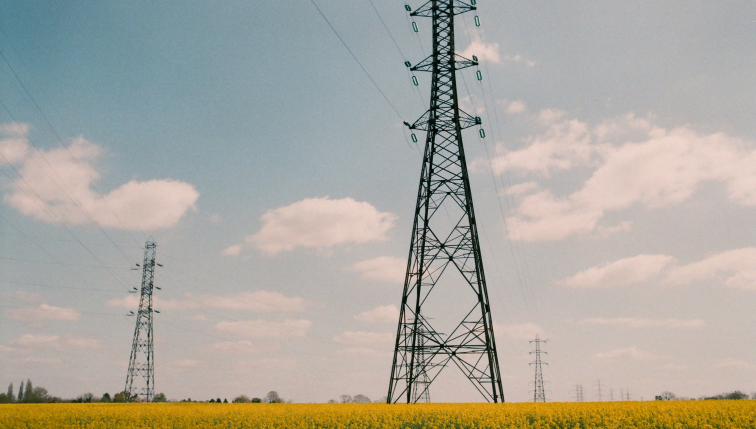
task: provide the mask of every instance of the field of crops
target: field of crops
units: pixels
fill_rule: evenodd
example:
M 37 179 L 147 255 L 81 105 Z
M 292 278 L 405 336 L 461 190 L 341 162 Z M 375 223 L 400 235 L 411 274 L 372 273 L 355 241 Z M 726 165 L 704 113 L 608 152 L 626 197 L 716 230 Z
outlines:
M 358 404 L 208 404 L 184 403 L 162 404 L 40 404 L 0 405 L 0 428 L 46 429 L 51 428 L 167 428 L 366 428 L 630 428 L 756 428 L 756 400 L 740 400 L 733 401 L 613 402 L 595 403 L 437 404 L 412 405 Z

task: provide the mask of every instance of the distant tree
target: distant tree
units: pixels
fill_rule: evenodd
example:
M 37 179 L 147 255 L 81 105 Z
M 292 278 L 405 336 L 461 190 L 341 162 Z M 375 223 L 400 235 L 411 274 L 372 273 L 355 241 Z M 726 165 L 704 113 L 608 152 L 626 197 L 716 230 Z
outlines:
M 212 403 L 215 403 L 215 399 L 212 399 L 208 402 Z
M 337 403 L 339 402 L 333 399 L 329 399 L 328 402 L 330 404 Z
M 251 402 L 250 398 L 245 395 L 240 395 L 238 396 L 232 400 L 232 403 L 247 403 Z
M 100 402 L 104 403 L 108 403 L 112 402 L 110 395 L 107 392 L 103 394 L 100 400 Z
M 129 393 L 127 391 L 123 391 L 115 394 L 113 398 L 112 402 L 119 403 L 123 403 L 127 401 Z
M 735 400 L 748 399 L 749 397 L 748 395 L 740 391 L 735 391 L 724 395 L 724 399 Z
M 10 403 L 12 402 L 6 393 L 0 393 L 0 404 L 5 404 Z
M 344 403 L 351 403 L 352 401 L 352 399 L 351 395 L 342 394 L 340 397 L 341 401 L 339 402 Z
M 30 385 L 28 382 L 24 394 L 24 403 L 38 403 L 53 402 L 54 398 L 50 397 L 46 389 L 42 387 L 35 387 L 29 390 Z
M 673 400 L 676 398 L 675 394 L 669 391 L 665 391 L 661 393 L 661 400 L 667 400 L 665 401 Z
M 255 397 L 251 399 L 251 403 L 262 403 L 262 400 L 259 398 Z
M 20 402 L 23 400 L 24 394 L 24 386 L 23 379 L 19 387 L 19 392 L 16 400 L 18 401 L 16 402 Z
M 221 403 L 222 402 L 220 398 L 217 398 L 216 401 L 216 403 Z
M 25 386 L 24 395 L 24 400 L 27 401 L 29 400 L 32 394 L 32 384 L 30 380 L 31 379 L 27 379 L 26 388 Z
M 9 402 L 13 402 L 15 398 L 14 399 L 13 383 L 11 382 L 8 387 L 6 395 L 8 397 L 9 401 Z
M 228 403 L 227 398 L 224 398 L 223 403 Z
M 284 401 L 279 395 L 276 391 L 271 391 L 266 395 L 265 402 L 270 403 L 283 403 Z
M 352 402 L 357 403 L 369 403 L 371 402 L 370 398 L 366 396 L 361 394 L 357 394 L 352 398 Z
M 82 395 L 78 397 L 77 396 L 76 402 L 81 403 L 89 403 L 93 402 L 94 396 L 92 393 L 86 393 Z
M 167 399 L 165 394 L 163 393 L 160 393 L 156 394 L 153 400 L 155 402 L 167 402 Z

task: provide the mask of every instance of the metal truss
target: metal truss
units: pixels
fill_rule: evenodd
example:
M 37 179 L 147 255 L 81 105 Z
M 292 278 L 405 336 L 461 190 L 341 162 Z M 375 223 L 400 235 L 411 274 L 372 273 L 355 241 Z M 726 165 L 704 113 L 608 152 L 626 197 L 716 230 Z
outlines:
M 153 340 L 153 309 L 152 300 L 156 250 L 156 243 L 147 240 L 145 247 L 140 302 L 136 322 L 127 376 L 124 390 L 126 394 L 126 401 L 130 402 L 138 398 L 146 402 L 152 402 L 154 398 L 154 363 Z M 142 385 L 142 388 L 134 385 Z
M 503 402 L 504 398 L 474 210 L 463 146 L 461 130 L 481 123 L 480 119 L 459 110 L 455 71 L 478 63 L 456 55 L 454 45 L 454 16 L 475 9 L 472 5 L 456 0 L 431 0 L 413 12 L 412 16 L 430 17 L 433 21 L 433 54 L 413 67 L 413 71 L 427 71 L 432 73 L 430 109 L 413 124 L 404 123 L 412 129 L 427 131 L 427 135 L 396 340 L 387 403 L 418 402 L 427 396 L 429 387 L 445 367 L 453 365 L 462 371 L 487 402 Z M 448 334 L 437 332 L 426 317 L 423 305 L 443 277 L 454 277 L 454 287 L 470 292 L 472 305 L 464 308 L 465 315 Z

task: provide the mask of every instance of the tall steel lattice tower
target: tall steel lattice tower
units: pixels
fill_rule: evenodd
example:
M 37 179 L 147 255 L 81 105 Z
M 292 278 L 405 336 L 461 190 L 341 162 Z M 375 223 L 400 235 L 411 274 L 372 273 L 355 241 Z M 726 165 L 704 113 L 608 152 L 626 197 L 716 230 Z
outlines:
M 147 241 L 145 247 L 140 301 L 138 313 L 136 315 L 136 322 L 127 376 L 125 386 L 126 398 L 129 402 L 139 397 L 146 402 L 152 402 L 154 397 L 154 363 L 153 340 L 153 303 L 152 299 L 154 284 L 154 273 L 156 265 L 163 266 L 155 263 L 156 245 L 153 241 Z M 144 381 L 143 387 L 139 388 L 142 380 Z M 135 288 L 132 292 L 136 292 Z
M 415 395 L 414 389 L 422 388 L 426 390 L 448 364 L 456 365 L 488 402 L 503 402 L 504 398 L 488 296 L 462 139 L 461 130 L 479 125 L 481 121 L 459 109 L 455 71 L 479 64 L 455 54 L 454 33 L 454 16 L 477 9 L 473 5 L 457 0 L 431 0 L 412 12 L 411 16 L 432 18 L 433 54 L 413 67 L 411 71 L 426 71 L 432 74 L 430 109 L 413 124 L 405 123 L 410 129 L 426 131 L 427 135 L 396 340 L 392 369 L 387 398 L 388 403 L 417 401 L 423 395 Z M 436 331 L 426 316 L 436 315 L 432 323 L 448 328 L 447 333 Z M 418 379 L 427 376 L 427 382 Z
M 542 364 L 549 364 L 541 361 L 541 354 L 548 354 L 544 351 L 541 351 L 540 346 L 541 343 L 545 343 L 548 341 L 539 339 L 537 334 L 535 340 L 529 342 L 531 343 L 535 343 L 535 350 L 529 353 L 535 355 L 535 361 L 530 363 L 530 365 L 535 365 L 534 392 L 534 402 L 546 402 L 542 370 Z

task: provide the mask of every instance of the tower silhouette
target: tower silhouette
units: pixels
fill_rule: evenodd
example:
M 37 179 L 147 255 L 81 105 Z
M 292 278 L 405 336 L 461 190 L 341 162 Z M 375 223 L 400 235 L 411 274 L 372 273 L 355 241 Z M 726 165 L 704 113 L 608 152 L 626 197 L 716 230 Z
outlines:
M 427 388 L 448 364 L 458 367 L 488 402 L 504 402 L 503 393 L 488 296 L 462 139 L 462 130 L 482 124 L 480 119 L 459 110 L 455 70 L 477 66 L 479 62 L 456 55 L 454 43 L 454 15 L 476 10 L 475 6 L 459 0 L 430 0 L 412 12 L 410 16 L 432 18 L 433 53 L 413 67 L 412 71 L 429 71 L 432 77 L 430 107 L 414 124 L 405 123 L 410 129 L 427 132 L 419 187 L 387 399 L 388 403 L 418 401 L 423 395 L 415 395 L 414 389 Z M 446 333 L 435 330 L 426 316 L 434 316 L 433 324 L 448 324 Z M 425 376 L 428 381 L 417 381 Z
M 126 399 L 129 402 L 140 397 L 146 402 L 152 402 L 154 397 L 154 364 L 153 341 L 153 307 L 152 302 L 156 249 L 156 244 L 148 240 L 145 245 L 144 259 L 142 266 L 142 279 L 139 308 L 136 317 L 136 322 L 127 376 L 125 385 Z M 136 288 L 131 292 L 136 293 Z
M 534 402 L 546 402 L 542 370 L 542 364 L 548 365 L 548 363 L 542 363 L 541 358 L 541 354 L 548 354 L 544 351 L 541 351 L 540 346 L 541 343 L 545 343 L 548 341 L 539 339 L 537 334 L 535 340 L 529 342 L 531 343 L 535 343 L 535 350 L 529 353 L 535 355 L 535 361 L 529 364 L 531 365 L 535 365 L 534 392 Z

